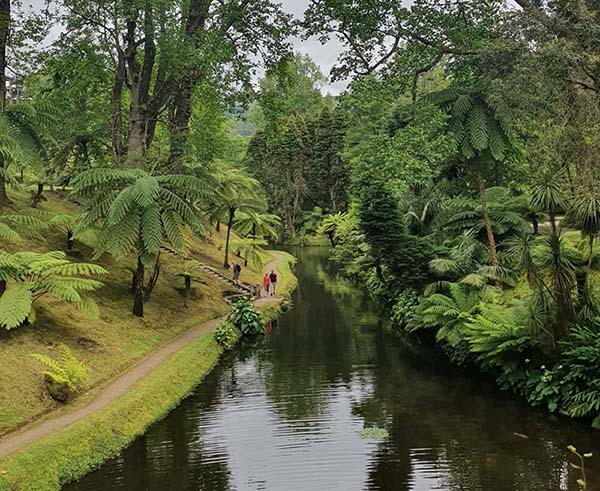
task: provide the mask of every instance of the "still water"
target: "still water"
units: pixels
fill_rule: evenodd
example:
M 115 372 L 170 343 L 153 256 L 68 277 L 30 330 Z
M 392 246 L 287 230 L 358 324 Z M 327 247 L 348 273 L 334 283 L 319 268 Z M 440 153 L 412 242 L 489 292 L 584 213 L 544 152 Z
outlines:
M 494 385 L 448 366 L 444 361 L 423 353 L 416 355 L 386 330 L 372 302 L 357 288 L 337 274 L 328 262 L 326 249 L 306 248 L 291 251 L 300 258 L 296 270 L 301 285 L 294 295 L 294 305 L 256 346 L 243 346 L 225 358 L 187 400 L 112 461 L 66 489 L 79 491 L 134 490 L 359 490 L 366 489 L 426 491 L 431 490 L 533 491 L 578 490 L 576 470 L 570 469 L 568 443 L 595 454 L 588 467 L 589 489 L 600 490 L 600 435 L 572 421 L 547 417 L 496 389 Z M 359 432 L 366 427 L 386 428 L 389 437 L 378 441 L 360 439 Z

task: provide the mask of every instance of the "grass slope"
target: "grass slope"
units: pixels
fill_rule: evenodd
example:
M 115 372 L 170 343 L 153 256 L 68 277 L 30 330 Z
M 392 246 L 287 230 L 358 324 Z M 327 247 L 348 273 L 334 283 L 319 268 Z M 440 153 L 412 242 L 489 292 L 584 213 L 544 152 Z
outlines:
M 182 279 L 176 276 L 181 270 L 182 259 L 163 253 L 161 275 L 154 292 L 146 305 L 145 318 L 139 319 L 131 315 L 131 297 L 128 292 L 132 274 L 123 267 L 133 263 L 133 259 L 118 262 L 107 256 L 97 261 L 110 272 L 100 278 L 106 286 L 93 294 L 102 312 L 99 320 L 91 320 L 70 305 L 45 297 L 37 305 L 38 318 L 33 326 L 20 328 L 10 332 L 0 331 L 0 436 L 61 407 L 46 395 L 42 386 L 41 366 L 28 355 L 32 353 L 55 354 L 57 345 L 64 343 L 90 368 L 91 380 L 89 390 L 73 401 L 72 405 L 86 404 L 96 388 L 190 327 L 225 314 L 228 308 L 222 297 L 223 284 L 200 272 L 197 276 L 200 281 L 193 284 L 192 300 L 187 310 L 183 305 L 183 298 L 177 289 L 182 287 Z M 205 240 L 190 238 L 190 256 L 218 268 L 222 266 L 225 234 L 215 232 Z M 38 237 L 25 239 L 18 243 L 0 243 L 1 247 L 13 252 L 21 250 L 46 251 L 64 248 L 65 237 L 58 229 L 50 227 Z M 53 214 L 72 214 L 76 208 L 56 194 L 49 194 L 48 199 L 40 207 L 47 220 Z M 91 249 L 77 242 L 71 258 L 91 262 Z M 241 280 L 255 284 L 260 283 L 262 273 L 245 266 Z M 15 199 L 14 208 L 28 209 L 25 197 Z

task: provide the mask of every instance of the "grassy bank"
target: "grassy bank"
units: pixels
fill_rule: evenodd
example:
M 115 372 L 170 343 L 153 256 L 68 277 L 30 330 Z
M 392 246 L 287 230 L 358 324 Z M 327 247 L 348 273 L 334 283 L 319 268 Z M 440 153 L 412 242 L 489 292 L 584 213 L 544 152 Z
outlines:
M 152 423 L 163 417 L 181 401 L 213 367 L 222 351 L 210 334 L 197 340 L 170 358 L 143 380 L 132 390 L 100 411 L 70 427 L 0 461 L 0 491 L 56 491 L 63 485 L 84 475 L 112 457 L 133 440 L 144 433 Z
M 117 262 L 106 255 L 96 262 L 109 271 L 100 278 L 105 286 L 92 295 L 100 309 L 100 318 L 91 320 L 71 305 L 45 297 L 36 302 L 38 315 L 35 324 L 10 331 L 0 331 L 0 436 L 18 428 L 51 412 L 60 411 L 62 406 L 48 397 L 42 387 L 41 366 L 29 356 L 33 353 L 55 355 L 57 346 L 64 343 L 89 369 L 91 378 L 87 391 L 75 400 L 72 405 L 84 404 L 97 388 L 192 326 L 226 314 L 228 307 L 222 296 L 223 284 L 199 271 L 196 275 L 189 306 L 185 308 L 181 290 L 184 281 L 177 275 L 183 270 L 182 259 L 163 253 L 161 275 L 154 291 L 146 306 L 144 319 L 131 316 L 131 296 L 128 291 L 131 281 L 131 273 L 125 268 L 132 265 L 126 260 Z M 63 249 L 65 240 L 64 233 L 51 226 L 36 237 L 25 237 L 21 242 L 9 243 L 3 242 L 1 246 L 11 252 L 26 250 L 42 252 Z M 201 240 L 190 237 L 190 256 L 217 268 L 222 265 L 225 236 L 223 231 Z M 48 199 L 39 208 L 48 222 L 55 215 L 68 215 L 74 213 L 74 206 L 53 194 L 49 194 Z M 89 247 L 76 242 L 74 251 L 69 254 L 72 260 L 91 261 L 92 252 Z M 262 273 L 246 266 L 241 279 L 250 283 L 259 283 Z M 15 200 L 14 207 L 28 212 L 28 204 L 24 198 Z
M 223 351 L 214 340 L 212 334 L 207 334 L 188 345 L 168 359 L 141 381 L 131 390 L 101 410 L 55 434 L 40 441 L 0 461 L 0 491 L 57 491 L 63 484 L 78 479 L 115 455 L 137 437 L 143 434 L 151 424 L 162 418 L 185 398 L 212 368 Z M 278 316 L 282 307 L 298 283 L 291 269 L 296 258 L 286 253 L 279 253 L 283 258 L 278 267 L 281 277 L 279 294 L 284 298 L 284 302 L 274 302 L 261 307 L 265 320 L 272 320 Z M 78 403 L 85 401 L 85 396 Z

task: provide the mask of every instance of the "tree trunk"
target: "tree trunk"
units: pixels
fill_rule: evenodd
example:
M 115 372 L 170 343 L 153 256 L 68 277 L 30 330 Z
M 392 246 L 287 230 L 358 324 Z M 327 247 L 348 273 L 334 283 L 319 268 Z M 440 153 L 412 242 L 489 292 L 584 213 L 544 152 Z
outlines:
M 216 223 L 215 230 L 216 232 L 220 232 L 220 227 L 221 223 L 219 219 Z
M 4 178 L 4 172 L 6 172 L 6 168 L 4 160 L 0 154 L 0 212 L 8 202 L 8 199 L 6 191 L 6 181 Z
M 194 90 L 202 76 L 202 70 L 195 66 L 191 65 L 175 82 L 174 96 L 169 109 L 169 121 L 170 143 L 169 166 L 175 172 L 181 169 L 181 159 L 184 153 L 189 133 L 189 123 L 192 113 L 192 102 Z M 200 34 L 205 28 L 206 21 L 209 17 L 212 0 L 190 0 L 187 12 L 186 12 L 184 29 L 186 38 L 187 49 L 189 53 L 193 53 L 200 47 L 199 43 L 203 38 Z M 223 31 L 227 31 L 231 24 L 226 24 Z M 235 20 L 237 16 L 231 15 L 231 23 Z
M 73 250 L 73 234 L 72 230 L 67 230 L 67 236 L 66 245 L 67 251 L 69 251 Z
M 137 48 L 140 42 L 135 39 L 137 24 L 137 18 L 127 21 L 127 32 L 125 38 L 127 46 L 125 57 L 130 78 L 130 104 L 127 145 L 127 166 L 132 167 L 141 167 L 147 150 L 147 136 L 150 100 L 150 91 L 156 56 L 156 47 L 154 41 L 154 25 L 152 5 L 151 1 L 146 1 L 144 7 L 143 31 L 144 35 L 143 41 L 144 51 L 143 60 L 141 66 L 137 54 Z
M 557 236 L 557 232 L 558 232 L 556 224 L 556 218 L 554 213 L 550 213 L 550 221 L 552 234 L 553 236 Z
M 578 300 L 580 304 L 585 301 L 586 291 L 587 272 L 578 270 L 575 275 L 577 290 L 577 294 Z
M 486 231 L 490 254 L 490 262 L 492 266 L 498 266 L 498 262 L 495 238 L 491 224 L 485 193 L 485 184 L 484 180 L 480 174 L 478 174 L 477 178 L 482 209 L 482 216 Z
M 534 235 L 538 235 L 539 233 L 539 224 L 536 218 L 534 218 L 536 217 L 532 218 L 532 223 L 534 234 Z
M 113 84 L 112 99 L 113 107 L 112 122 L 112 126 L 111 130 L 112 134 L 112 147 L 113 159 L 115 163 L 119 163 L 123 154 L 123 149 L 121 136 L 122 126 L 122 101 L 123 89 L 125 84 L 126 74 L 126 63 L 123 52 L 119 52 L 118 56 L 117 67 L 115 71 L 115 79 Z
M 43 198 L 44 183 L 38 183 L 37 186 L 37 191 L 32 200 L 31 207 L 33 208 L 37 208 L 37 207 L 42 200 Z
M 185 275 L 187 276 L 184 276 L 185 287 L 184 292 L 184 306 L 187 308 L 189 304 L 190 293 L 191 289 L 191 276 L 189 275 Z
M 229 254 L 229 246 L 231 230 L 235 214 L 235 208 L 229 208 L 229 215 L 227 227 L 226 244 L 225 248 L 224 265 L 223 263 L 224 268 L 228 268 L 229 266 L 228 258 Z
M 152 273 L 147 286 L 145 289 L 145 296 L 143 300 L 148 301 L 155 287 L 159 277 L 160 273 L 160 251 L 157 255 L 153 269 Z
M 6 53 L 10 24 L 10 0 L 0 0 L 0 113 L 4 110 L 6 95 Z M 6 180 L 4 174 L 6 170 L 5 160 L 0 155 L 0 212 L 7 203 L 6 186 Z
M 177 172 L 181 170 L 181 161 L 184 154 L 189 132 L 189 122 L 192 112 L 192 102 L 193 82 L 188 78 L 181 80 L 177 88 L 177 92 L 174 96 L 174 102 L 171 108 L 169 119 L 170 145 L 169 167 L 173 172 Z
M 10 0 L 0 0 L 0 112 L 4 109 L 6 94 L 6 55 L 10 25 Z
M 331 245 L 331 247 L 335 247 L 334 235 L 333 232 L 330 232 L 327 234 Z
M 594 235 L 590 233 L 589 242 L 590 250 L 588 258 L 587 267 L 587 275 L 589 276 L 592 270 L 593 254 L 594 239 Z
M 143 317 L 144 313 L 144 266 L 142 261 L 140 257 L 138 257 L 137 262 L 137 267 L 136 271 L 134 275 L 133 288 L 134 301 L 133 306 L 133 314 L 138 317 Z

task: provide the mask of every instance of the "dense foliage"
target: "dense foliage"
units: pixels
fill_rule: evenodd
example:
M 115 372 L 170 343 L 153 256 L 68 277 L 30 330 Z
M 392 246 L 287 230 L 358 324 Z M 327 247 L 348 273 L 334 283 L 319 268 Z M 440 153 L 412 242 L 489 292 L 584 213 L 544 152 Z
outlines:
M 264 333 L 264 323 L 261 314 L 251 302 L 246 300 L 241 300 L 233 304 L 229 318 L 231 323 L 242 335 L 247 337 Z
M 589 43 L 589 34 L 598 28 L 598 9 L 593 2 L 540 2 L 516 1 L 517 8 L 508 8 L 503 1 L 461 2 L 416 2 L 403 8 L 393 1 L 344 3 L 325 0 L 312 2 L 304 18 L 308 32 L 326 39 L 336 35 L 345 48 L 333 72 L 334 77 L 353 79 L 348 90 L 340 98 L 336 107 L 347 121 L 340 156 L 349 164 L 349 207 L 325 217 L 317 232 L 329 238 L 333 259 L 389 309 L 395 330 L 437 343 L 453 361 L 490 373 L 502 386 L 551 411 L 586 418 L 598 427 L 600 418 L 597 367 L 600 356 L 597 237 L 600 230 L 597 166 L 591 157 L 597 150 L 598 106 L 597 63 L 590 61 L 599 48 Z

